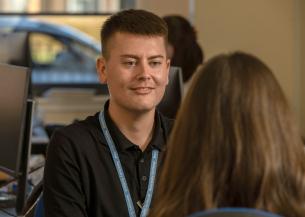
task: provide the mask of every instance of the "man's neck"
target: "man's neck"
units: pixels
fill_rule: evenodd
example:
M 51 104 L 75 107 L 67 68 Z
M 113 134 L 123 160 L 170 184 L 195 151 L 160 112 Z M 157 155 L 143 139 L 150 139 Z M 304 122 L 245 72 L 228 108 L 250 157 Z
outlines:
M 139 148 L 143 151 L 145 150 L 151 139 L 153 134 L 155 110 L 150 111 L 141 113 L 133 112 L 129 111 L 118 106 L 113 105 L 110 101 L 108 112 L 111 118 L 116 125 L 119 129 L 124 135 L 129 140 L 133 143 L 139 146 Z

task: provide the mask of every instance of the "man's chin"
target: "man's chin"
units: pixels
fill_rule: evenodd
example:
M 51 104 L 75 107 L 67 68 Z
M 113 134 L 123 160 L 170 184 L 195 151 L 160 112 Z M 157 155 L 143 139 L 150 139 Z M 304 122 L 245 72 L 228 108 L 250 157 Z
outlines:
M 131 109 L 136 112 L 141 113 L 148 113 L 155 110 L 157 105 L 154 103 L 145 103 L 137 102 L 137 103 L 133 105 L 136 105 L 131 108 Z
M 133 110 L 139 113 L 148 113 L 155 110 L 156 108 L 156 106 L 139 106 Z
M 121 106 L 133 113 L 137 113 L 141 114 L 152 112 L 150 111 L 155 111 L 157 104 L 158 106 L 159 101 L 155 100 L 146 100 L 138 99 L 140 100 L 131 99 L 130 101 L 126 100 L 125 102 L 121 104 Z

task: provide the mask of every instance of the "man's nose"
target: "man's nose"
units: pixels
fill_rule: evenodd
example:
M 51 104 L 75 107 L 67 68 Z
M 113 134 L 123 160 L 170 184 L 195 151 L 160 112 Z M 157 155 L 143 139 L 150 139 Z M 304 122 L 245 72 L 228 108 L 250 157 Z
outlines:
M 138 75 L 138 79 L 145 80 L 150 79 L 151 77 L 151 75 L 149 65 L 147 62 L 144 61 L 139 64 Z

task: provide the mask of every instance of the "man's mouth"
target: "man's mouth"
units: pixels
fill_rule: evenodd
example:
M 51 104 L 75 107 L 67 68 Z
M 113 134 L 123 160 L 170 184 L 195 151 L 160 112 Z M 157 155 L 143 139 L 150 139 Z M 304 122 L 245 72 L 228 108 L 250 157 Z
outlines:
M 155 88 L 149 87 L 134 87 L 136 88 L 131 88 L 135 93 L 140 94 L 144 94 L 142 95 L 147 94 L 151 93 L 151 91 Z

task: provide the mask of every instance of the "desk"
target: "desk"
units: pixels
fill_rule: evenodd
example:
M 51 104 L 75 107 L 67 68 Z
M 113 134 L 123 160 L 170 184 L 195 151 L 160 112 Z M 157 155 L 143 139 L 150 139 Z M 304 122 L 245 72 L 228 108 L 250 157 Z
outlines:
M 15 206 L 15 196 L 6 194 L 7 193 L 0 193 L 0 209 L 1 207 L 0 213 L 0 217 L 3 217 L 12 216 L 4 212 L 5 211 L 9 213 L 15 215 L 16 215 Z M 4 211 L 2 211 L 3 209 Z
M 32 148 L 32 154 L 43 154 L 45 155 L 48 143 L 49 143 L 49 138 L 43 127 L 39 126 L 34 126 L 36 127 L 33 127 L 31 140 Z M 0 196 L 0 209 L 1 207 L 0 213 L 0 217 L 7 217 L 17 216 L 16 213 L 14 206 L 15 206 L 14 202 L 10 201 L 8 205 L 7 202 L 3 201 L 1 201 L 1 194 Z M 9 213 L 10 214 L 5 213 L 5 211 Z
M 15 208 L 8 208 L 4 209 L 4 210 L 9 213 L 17 216 L 16 213 Z M 0 211 L 0 217 L 12 217 L 12 215 L 7 214 L 1 210 Z

